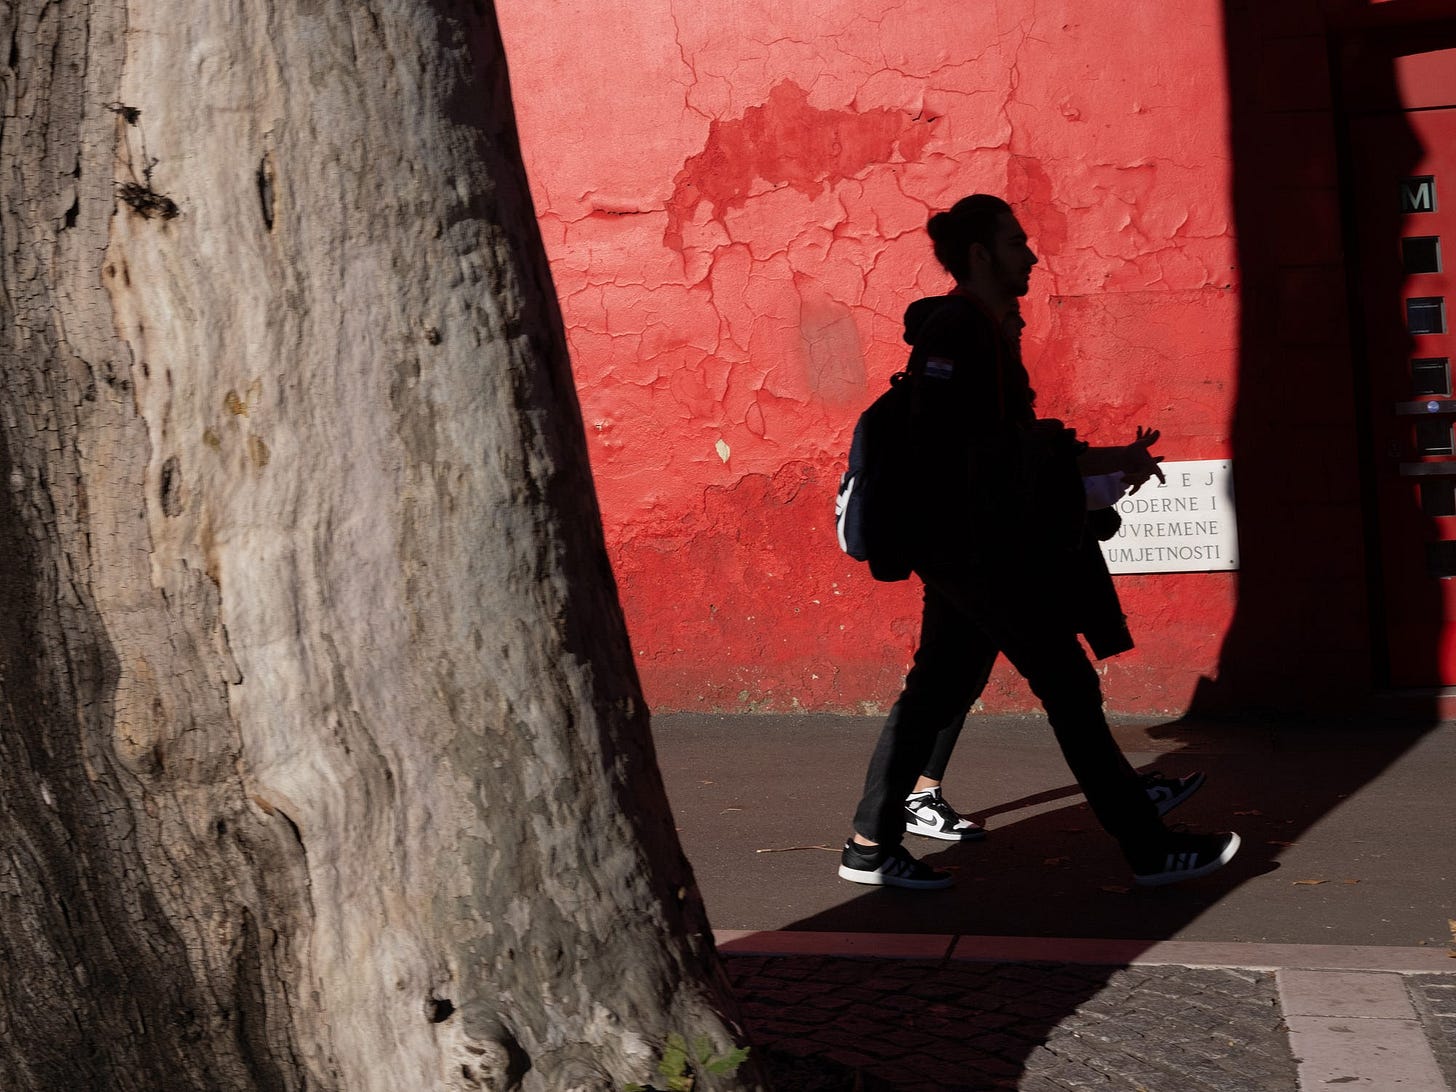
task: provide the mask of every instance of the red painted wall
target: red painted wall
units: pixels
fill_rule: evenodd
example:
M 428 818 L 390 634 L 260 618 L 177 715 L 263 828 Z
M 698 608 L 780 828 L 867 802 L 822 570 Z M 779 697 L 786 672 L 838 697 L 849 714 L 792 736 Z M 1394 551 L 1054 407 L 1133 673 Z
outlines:
M 910 299 L 948 288 L 922 230 L 929 214 L 978 189 L 1005 195 L 1017 209 L 1042 259 L 1026 302 L 1025 355 L 1044 415 L 1066 418 L 1096 443 L 1125 443 L 1139 423 L 1160 426 L 1169 460 L 1228 458 L 1239 318 L 1232 229 L 1221 4 L 1208 0 L 1135 5 L 1007 0 L 997 5 L 785 0 L 727 6 L 608 0 L 546 5 L 507 0 L 499 5 L 526 161 L 569 335 L 611 556 L 648 699 L 658 710 L 871 710 L 892 702 L 918 633 L 918 584 L 879 585 L 835 547 L 832 498 L 855 416 L 904 362 L 899 318 Z M 1235 601 L 1232 574 L 1170 574 L 1117 579 L 1140 649 L 1103 664 L 1110 708 L 1135 712 L 1180 710 L 1216 664 Z M 1035 707 L 1014 675 L 1002 670 L 985 697 L 988 709 Z

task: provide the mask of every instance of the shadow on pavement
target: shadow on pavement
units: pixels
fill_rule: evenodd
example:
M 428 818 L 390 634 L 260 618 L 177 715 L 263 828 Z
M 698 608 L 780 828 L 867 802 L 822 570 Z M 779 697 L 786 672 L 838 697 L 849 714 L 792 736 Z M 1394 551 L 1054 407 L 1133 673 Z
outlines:
M 966 795 L 986 792 L 982 777 L 947 777 L 947 792 L 966 813 L 993 825 L 986 841 L 961 845 L 916 838 L 906 840 L 915 855 L 956 874 L 957 885 L 944 893 L 878 889 L 795 922 L 790 928 L 845 932 L 861 930 L 871 915 L 878 931 L 1166 939 L 1249 880 L 1281 867 L 1281 857 L 1313 826 L 1409 750 L 1425 731 L 1407 724 L 1340 732 L 1321 728 L 1238 726 L 1175 722 L 1148 731 L 1149 739 L 1176 745 L 1139 768 L 1179 774 L 1200 768 L 1209 774 L 1208 784 L 1166 820 L 1196 829 L 1238 829 L 1244 843 L 1230 866 L 1202 880 L 1160 888 L 1136 888 L 1116 847 L 1096 823 L 1074 783 L 976 808 Z M 1352 846 L 1344 875 L 1337 860 L 1321 859 L 1306 866 L 1327 874 L 1290 878 L 1341 885 L 1360 880 Z M 1244 940 L 1289 940 L 1286 930 L 1252 920 L 1243 922 Z M 975 719 L 963 737 L 967 765 L 974 771 Z M 1344 933 L 1340 943 L 1380 942 Z M 1368 831 L 1372 839 L 1388 838 L 1392 831 Z M 1029 809 L 1035 813 L 1005 821 Z
M 1297 1085 L 1296 1065 L 1279 1019 L 1273 973 L 1226 969 L 852 960 L 821 957 L 732 957 L 727 964 L 741 1004 L 763 1046 L 761 1054 L 778 1090 L 804 1092 L 917 1089 L 944 1092 L 1013 1088 L 1035 1092 L 1096 1087 L 1170 1092 L 1288 1092 Z
M 1404 763 L 1397 786 L 1381 778 L 1425 738 L 1425 729 L 1410 724 L 1308 725 L 1191 721 L 1117 727 L 1118 738 L 1140 769 L 1207 770 L 1208 784 L 1169 818 L 1199 828 L 1234 827 L 1244 839 L 1238 859 L 1212 877 L 1164 888 L 1135 888 L 1115 847 L 1072 787 L 1015 791 L 1047 777 L 1060 757 L 1041 718 L 971 718 L 946 781 L 952 800 L 991 827 L 985 842 L 957 844 L 907 839 L 913 853 L 957 874 L 956 887 L 930 893 L 854 886 L 833 876 L 850 802 L 826 798 L 823 782 L 796 796 L 806 752 L 837 771 L 866 758 L 879 722 L 866 718 L 789 718 L 784 728 L 756 728 L 772 717 L 691 720 L 662 750 L 685 845 L 696 863 L 741 851 L 725 870 L 698 867 L 715 925 L 838 933 L 1122 939 L 1139 951 L 1166 938 L 1242 942 L 1441 945 L 1448 909 L 1440 892 L 1450 879 L 1444 806 L 1430 810 L 1447 761 Z M 729 942 L 726 962 L 754 1042 L 782 1089 L 1078 1089 L 1077 1080 L 1118 1079 L 1155 1091 L 1261 1092 L 1292 1088 L 1290 1056 L 1270 973 L 1133 966 L 1126 961 L 1097 967 L 1037 962 L 862 960 L 814 955 L 737 955 Z M 773 913 L 766 903 L 747 908 L 747 881 L 793 903 L 796 890 L 825 896 L 819 909 L 768 926 L 732 915 Z M 1412 859 L 1431 858 L 1431 872 L 1407 888 Z M 676 740 L 689 734 L 702 750 L 686 763 Z M 1389 842 L 1405 830 L 1404 853 L 1389 853 Z M 711 830 L 723 840 L 710 851 L 703 836 Z M 824 798 L 820 811 L 803 807 L 816 793 Z M 758 808 L 747 799 L 767 789 Z

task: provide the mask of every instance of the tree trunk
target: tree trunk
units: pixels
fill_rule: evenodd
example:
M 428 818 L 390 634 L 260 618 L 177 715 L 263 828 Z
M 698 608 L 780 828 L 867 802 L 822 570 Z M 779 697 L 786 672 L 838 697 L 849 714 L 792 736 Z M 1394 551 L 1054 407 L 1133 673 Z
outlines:
M 180 6 L 158 0 L 9 0 L 0 10 L 0 970 L 0 1083 L 5 1089 L 234 1090 L 612 1089 L 650 1081 L 666 1035 L 707 1036 L 721 1053 L 735 1038 L 705 917 L 673 831 L 605 552 L 561 326 L 518 153 L 501 44 L 488 6 L 444 0 L 262 1 Z M 756 1087 L 750 1065 L 733 1078 L 699 1078 L 698 1089 Z

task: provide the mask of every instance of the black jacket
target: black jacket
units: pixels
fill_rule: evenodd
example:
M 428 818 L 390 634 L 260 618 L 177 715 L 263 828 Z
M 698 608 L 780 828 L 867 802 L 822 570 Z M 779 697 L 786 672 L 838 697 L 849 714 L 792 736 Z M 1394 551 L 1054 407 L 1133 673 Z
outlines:
M 1077 458 L 1088 446 L 1060 421 L 1036 417 L 1033 391 L 1015 344 L 975 300 L 954 294 L 914 301 L 905 314 L 905 340 L 913 347 L 907 369 L 911 386 L 911 532 L 917 568 L 950 569 L 1003 586 L 1013 595 L 1020 588 L 1029 602 L 1054 605 L 1102 658 L 1132 647 L 1118 599 L 1097 542 L 1099 529 L 1089 521 Z

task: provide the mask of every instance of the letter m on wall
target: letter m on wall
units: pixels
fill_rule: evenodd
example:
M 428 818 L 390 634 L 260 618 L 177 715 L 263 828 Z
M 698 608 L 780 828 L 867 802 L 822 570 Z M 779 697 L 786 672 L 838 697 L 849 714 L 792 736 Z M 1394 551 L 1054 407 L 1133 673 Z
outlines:
M 1401 197 L 1401 210 L 1403 214 L 1432 212 L 1436 211 L 1435 177 L 1428 175 L 1405 178 L 1400 181 Z

